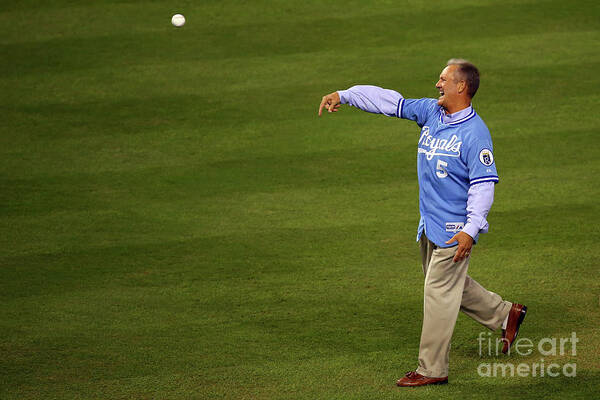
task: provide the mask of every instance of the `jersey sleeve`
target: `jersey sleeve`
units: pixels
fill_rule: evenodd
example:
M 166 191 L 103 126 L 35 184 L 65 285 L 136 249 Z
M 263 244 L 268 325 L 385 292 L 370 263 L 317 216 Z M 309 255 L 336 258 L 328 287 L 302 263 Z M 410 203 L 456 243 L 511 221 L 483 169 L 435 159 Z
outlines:
M 429 98 L 424 98 L 420 99 L 401 99 L 398 105 L 398 110 L 397 115 L 402 118 L 414 121 L 421 127 L 423 126 L 432 114 L 436 112 L 437 108 L 437 100 Z
M 397 116 L 398 105 L 403 98 L 401 94 L 393 90 L 380 88 L 380 87 L 369 85 L 357 85 L 345 90 L 338 90 L 341 104 L 347 104 L 360 109 L 371 113 L 382 114 L 389 116 Z
M 467 142 L 467 147 L 462 155 L 463 159 L 467 166 L 469 171 L 469 186 L 480 183 L 487 182 L 499 183 L 499 179 L 494 158 L 492 141 L 488 129 L 484 128 L 472 135 L 473 139 Z

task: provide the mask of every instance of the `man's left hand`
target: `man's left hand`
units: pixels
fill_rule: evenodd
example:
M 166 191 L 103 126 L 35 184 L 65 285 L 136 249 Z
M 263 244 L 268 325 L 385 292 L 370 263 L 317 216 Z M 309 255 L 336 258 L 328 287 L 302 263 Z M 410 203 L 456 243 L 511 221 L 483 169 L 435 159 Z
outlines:
M 458 247 L 453 260 L 455 263 L 469 256 L 472 248 L 473 242 L 473 238 L 466 233 L 461 231 L 454 235 L 451 239 L 446 242 L 446 244 L 451 244 L 458 241 Z

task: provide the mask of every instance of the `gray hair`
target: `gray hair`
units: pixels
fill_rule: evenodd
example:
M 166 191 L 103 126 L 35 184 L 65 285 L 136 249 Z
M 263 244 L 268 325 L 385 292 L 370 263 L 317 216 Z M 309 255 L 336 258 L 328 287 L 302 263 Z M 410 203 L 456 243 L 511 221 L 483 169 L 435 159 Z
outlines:
M 457 73 L 460 74 L 460 79 L 457 79 L 455 74 L 455 80 L 464 80 L 467 84 L 467 92 L 470 98 L 473 98 L 478 89 L 479 85 L 479 72 L 475 65 L 464 59 L 457 58 L 453 58 L 447 61 L 447 66 L 454 65 L 458 65 Z

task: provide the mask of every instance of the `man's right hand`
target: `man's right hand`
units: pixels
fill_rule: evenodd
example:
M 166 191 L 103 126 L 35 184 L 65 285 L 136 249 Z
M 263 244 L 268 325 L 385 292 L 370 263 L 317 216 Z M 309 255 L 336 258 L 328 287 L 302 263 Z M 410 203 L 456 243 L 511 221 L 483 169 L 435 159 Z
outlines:
M 326 108 L 328 112 L 335 112 L 339 110 L 340 104 L 340 95 L 336 92 L 327 95 L 323 97 L 320 106 L 318 115 L 321 116 L 323 109 Z

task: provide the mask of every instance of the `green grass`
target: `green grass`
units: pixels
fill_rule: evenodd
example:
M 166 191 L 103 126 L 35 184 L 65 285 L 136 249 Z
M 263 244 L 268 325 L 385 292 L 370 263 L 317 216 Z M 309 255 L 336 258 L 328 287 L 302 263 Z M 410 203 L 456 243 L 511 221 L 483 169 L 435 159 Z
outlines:
M 184 398 L 275 399 L 520 398 L 595 398 L 600 384 L 600 271 L 598 267 L 600 150 L 598 139 L 600 8 L 596 1 L 311 1 L 107 1 L 18 1 L 0 3 L 0 349 L 0 399 Z M 539 363 L 540 355 L 479 358 L 477 336 L 483 329 L 461 314 L 454 333 L 449 386 L 406 390 L 394 387 L 396 378 L 416 367 L 422 312 L 422 276 L 415 236 L 418 219 L 416 156 L 418 129 L 414 124 L 346 108 L 337 115 L 315 116 L 320 98 L 331 91 L 367 83 L 397 89 L 407 97 L 436 97 L 434 83 L 447 58 L 466 57 L 480 66 L 483 82 L 473 104 L 492 132 L 500 180 L 490 218 L 491 229 L 476 248 L 469 273 L 488 288 L 531 309 L 519 335 L 534 340 L 578 334 L 577 356 L 546 357 L 546 363 L 577 362 L 577 377 L 480 377 L 476 371 L 481 362 Z M 168 21 L 176 11 L 187 16 L 186 26 L 175 30 Z

